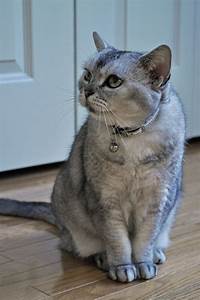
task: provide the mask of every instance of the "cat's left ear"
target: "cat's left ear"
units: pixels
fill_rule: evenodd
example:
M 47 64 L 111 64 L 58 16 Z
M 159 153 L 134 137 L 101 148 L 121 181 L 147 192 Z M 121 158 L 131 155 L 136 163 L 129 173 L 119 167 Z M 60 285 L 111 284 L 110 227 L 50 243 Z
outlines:
M 166 45 L 161 45 L 145 55 L 142 56 L 139 60 L 139 62 L 138 67 L 142 67 L 148 74 L 151 81 L 153 87 L 158 89 L 159 88 L 166 83 L 170 76 L 171 62 L 171 57 L 172 57 L 170 48 Z
M 97 32 L 93 32 L 93 37 L 96 48 L 98 52 L 99 52 L 105 49 L 106 48 L 111 47 L 108 43 L 103 40 Z

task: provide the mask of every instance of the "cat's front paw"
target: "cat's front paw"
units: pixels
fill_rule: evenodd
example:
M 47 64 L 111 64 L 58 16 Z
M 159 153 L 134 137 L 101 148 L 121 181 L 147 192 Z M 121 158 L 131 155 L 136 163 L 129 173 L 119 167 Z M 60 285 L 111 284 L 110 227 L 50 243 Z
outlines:
M 150 279 L 154 278 L 157 274 L 157 267 L 154 263 L 146 262 L 140 262 L 142 263 L 137 263 L 137 270 L 138 278 L 141 279 L 147 280 Z
M 122 265 L 114 266 L 110 267 L 109 270 L 108 275 L 110 279 L 121 282 L 128 283 L 126 282 L 131 282 L 137 278 L 137 271 L 134 265 L 132 264 L 125 264 L 127 265 Z
M 162 264 L 166 261 L 166 257 L 162 249 L 158 248 L 157 247 L 154 251 L 154 256 L 153 260 L 155 264 Z

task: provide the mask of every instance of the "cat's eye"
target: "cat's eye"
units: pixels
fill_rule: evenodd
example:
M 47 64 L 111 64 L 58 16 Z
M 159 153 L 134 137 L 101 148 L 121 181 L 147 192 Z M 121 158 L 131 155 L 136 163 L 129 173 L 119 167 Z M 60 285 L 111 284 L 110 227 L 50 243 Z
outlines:
M 105 83 L 109 88 L 115 88 L 119 87 L 122 83 L 123 82 L 121 78 L 120 78 L 116 75 L 110 75 L 107 79 Z
M 86 82 L 90 82 L 90 81 L 92 77 L 92 75 L 89 70 L 85 69 L 84 73 L 84 77 L 83 77 Z

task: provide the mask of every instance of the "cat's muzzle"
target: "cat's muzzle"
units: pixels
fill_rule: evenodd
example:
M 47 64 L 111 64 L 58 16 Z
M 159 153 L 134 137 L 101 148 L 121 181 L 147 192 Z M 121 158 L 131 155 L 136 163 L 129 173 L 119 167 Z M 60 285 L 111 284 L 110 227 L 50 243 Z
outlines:
M 106 102 L 102 99 L 98 98 L 92 99 L 87 98 L 86 100 L 87 106 L 90 112 L 94 113 L 98 113 L 99 111 L 99 113 L 108 111 L 108 108 L 106 106 Z

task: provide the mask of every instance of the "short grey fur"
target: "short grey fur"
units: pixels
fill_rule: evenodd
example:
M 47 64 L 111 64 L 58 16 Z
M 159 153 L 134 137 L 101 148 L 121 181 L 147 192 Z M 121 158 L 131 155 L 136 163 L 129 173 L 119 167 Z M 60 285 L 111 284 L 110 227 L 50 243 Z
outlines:
M 179 203 L 181 187 L 185 134 L 185 119 L 180 99 L 168 80 L 171 66 L 171 52 L 168 46 L 162 45 L 147 54 L 119 50 L 106 44 L 97 33 L 93 33 L 97 51 L 84 65 L 84 70 L 79 82 L 80 103 L 88 109 L 89 115 L 75 138 L 69 157 L 58 174 L 53 190 L 51 204 L 20 203 L 13 200 L 0 199 L 0 213 L 21 216 L 44 219 L 57 225 L 60 231 L 62 243 L 62 248 L 83 258 L 93 256 L 98 267 L 106 271 L 111 279 L 123 282 L 129 282 L 138 278 L 145 279 L 153 278 L 158 273 L 156 264 L 165 262 L 165 256 L 164 252 L 168 244 L 170 229 Z M 141 127 L 147 117 L 155 111 L 159 105 L 159 112 L 147 127 L 140 134 L 127 136 L 113 131 L 113 126 L 125 129 Z M 119 147 L 116 152 L 110 150 L 111 143 L 116 143 Z

